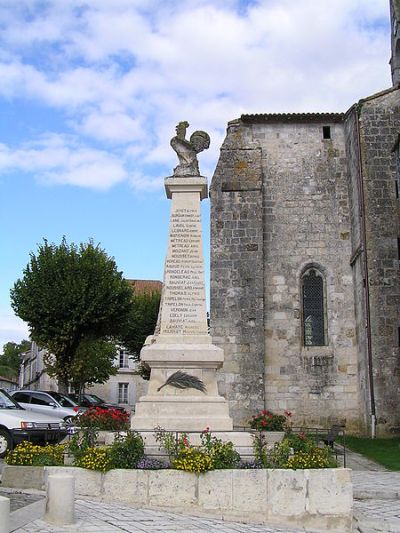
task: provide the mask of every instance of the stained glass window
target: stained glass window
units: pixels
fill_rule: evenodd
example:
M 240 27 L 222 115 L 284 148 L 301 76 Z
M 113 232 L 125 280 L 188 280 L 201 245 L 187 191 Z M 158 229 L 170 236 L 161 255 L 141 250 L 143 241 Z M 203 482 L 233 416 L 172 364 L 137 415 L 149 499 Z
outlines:
M 321 346 L 326 344 L 325 339 L 324 308 L 324 282 L 321 274 L 314 269 L 310 269 L 303 275 L 302 282 L 303 312 L 303 338 L 305 346 Z

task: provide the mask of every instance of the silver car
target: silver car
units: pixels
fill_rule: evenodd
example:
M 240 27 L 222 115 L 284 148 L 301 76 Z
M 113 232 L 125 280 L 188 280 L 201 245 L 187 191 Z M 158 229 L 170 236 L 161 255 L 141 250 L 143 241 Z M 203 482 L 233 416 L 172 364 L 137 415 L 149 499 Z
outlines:
M 11 395 L 24 409 L 61 418 L 68 424 L 72 424 L 75 417 L 85 411 L 72 400 L 64 395 L 54 391 L 19 390 L 11 392 Z

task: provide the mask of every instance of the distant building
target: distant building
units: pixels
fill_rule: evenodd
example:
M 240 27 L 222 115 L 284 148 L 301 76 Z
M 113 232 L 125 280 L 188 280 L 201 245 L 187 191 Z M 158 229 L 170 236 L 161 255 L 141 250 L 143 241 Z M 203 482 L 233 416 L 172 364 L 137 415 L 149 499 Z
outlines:
M 10 379 L 2 376 L 0 376 L 0 388 L 5 390 L 8 392 L 19 389 L 18 388 L 18 382 L 15 380 Z

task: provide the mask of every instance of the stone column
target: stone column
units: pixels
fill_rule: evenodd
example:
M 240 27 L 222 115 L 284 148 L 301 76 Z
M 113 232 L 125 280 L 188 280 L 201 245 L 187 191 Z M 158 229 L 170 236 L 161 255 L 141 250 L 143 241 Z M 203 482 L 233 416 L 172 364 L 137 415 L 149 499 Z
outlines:
M 164 274 L 164 282 L 159 322 L 154 336 L 149 337 L 141 353 L 141 359 L 152 368 L 147 396 L 140 398 L 136 405 L 136 413 L 132 420 L 132 428 L 136 430 L 151 430 L 158 426 L 170 431 L 200 431 L 207 427 L 214 431 L 231 431 L 233 426 L 226 400 L 218 394 L 216 376 L 217 369 L 221 367 L 224 359 L 223 350 L 213 345 L 208 332 L 205 297 L 204 266 L 200 212 L 200 201 L 208 197 L 207 179 L 201 176 L 179 176 L 165 178 L 166 195 L 172 202 L 168 246 Z M 194 387 L 179 388 L 165 382 L 177 371 L 196 377 L 205 387 L 203 391 Z
M 58 525 L 69 525 L 75 523 L 75 504 L 74 500 L 75 492 L 75 480 L 72 475 L 64 474 L 53 474 L 48 477 L 47 483 L 46 508 L 44 519 L 47 522 Z
M 2 496 L 0 496 L 0 533 L 9 533 L 10 531 L 10 499 Z

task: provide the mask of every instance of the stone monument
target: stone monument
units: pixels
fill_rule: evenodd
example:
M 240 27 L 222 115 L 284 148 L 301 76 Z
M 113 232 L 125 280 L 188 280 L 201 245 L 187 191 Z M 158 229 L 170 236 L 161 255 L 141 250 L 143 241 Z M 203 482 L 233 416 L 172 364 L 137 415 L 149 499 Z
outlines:
M 210 139 L 206 132 L 196 131 L 191 135 L 190 140 L 186 139 L 187 122 L 180 122 L 176 128 L 176 136 L 171 139 L 171 145 L 178 155 L 179 163 L 172 176 L 165 179 L 165 187 L 167 198 L 172 200 L 168 246 L 164 274 L 164 282 L 158 323 L 154 335 L 148 338 L 141 352 L 141 360 L 149 365 L 151 369 L 148 393 L 138 400 L 131 427 L 136 430 L 152 430 L 158 426 L 170 431 L 201 431 L 208 426 L 213 431 L 231 431 L 234 425 L 229 415 L 228 402 L 218 394 L 216 372 L 222 365 L 224 359 L 223 350 L 213 345 L 208 330 L 206 309 L 200 202 L 208 197 L 207 179 L 199 174 L 197 154 L 209 147 Z

